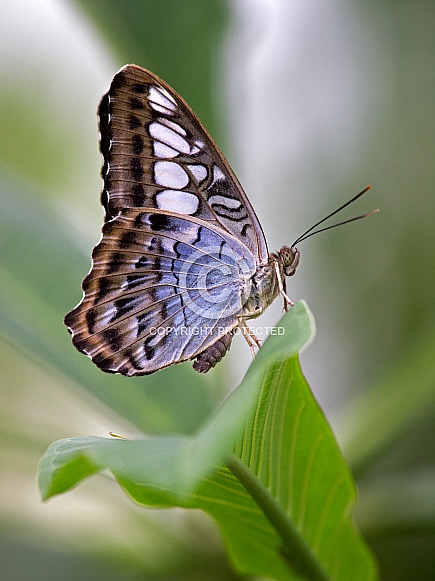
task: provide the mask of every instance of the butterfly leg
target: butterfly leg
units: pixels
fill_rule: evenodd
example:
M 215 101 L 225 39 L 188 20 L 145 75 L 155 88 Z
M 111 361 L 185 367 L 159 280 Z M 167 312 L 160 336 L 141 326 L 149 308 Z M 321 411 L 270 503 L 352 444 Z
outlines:
M 260 348 L 261 344 L 259 340 L 247 324 L 244 319 L 244 317 L 239 317 L 239 326 L 242 330 L 242 333 L 249 346 L 253 358 L 255 358 L 256 353 L 255 350 L 256 347 Z
M 283 297 L 284 301 L 284 309 L 287 313 L 289 305 L 291 307 L 294 306 L 294 302 L 290 299 L 286 293 L 286 283 L 285 278 L 283 281 L 281 274 L 278 264 L 275 260 L 274 265 L 277 277 L 278 284 L 278 288 L 280 293 Z

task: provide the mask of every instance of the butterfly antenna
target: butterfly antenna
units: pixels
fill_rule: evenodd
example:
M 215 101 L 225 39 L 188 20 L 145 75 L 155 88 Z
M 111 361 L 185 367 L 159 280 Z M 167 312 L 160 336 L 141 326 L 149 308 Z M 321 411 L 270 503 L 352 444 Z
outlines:
M 326 227 L 316 230 L 314 229 L 342 210 L 354 202 L 363 195 L 369 190 L 371 189 L 371 186 L 367 186 L 367 187 L 337 209 L 324 218 L 319 221 L 311 227 L 299 237 L 297 239 L 292 245 L 292 247 L 296 246 L 300 242 L 314 235 L 327 230 L 358 220 L 379 212 L 379 208 L 372 211 Z

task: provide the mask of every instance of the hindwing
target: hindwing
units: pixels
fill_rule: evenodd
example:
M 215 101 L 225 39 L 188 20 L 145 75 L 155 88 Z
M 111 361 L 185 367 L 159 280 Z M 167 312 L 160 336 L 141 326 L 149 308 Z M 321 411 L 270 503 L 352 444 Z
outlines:
M 247 247 L 222 229 L 195 218 L 178 216 L 165 211 L 130 208 L 122 211 L 117 217 L 105 224 L 101 241 L 94 249 L 92 270 L 83 282 L 84 299 L 65 319 L 65 323 L 73 333 L 73 344 L 92 359 L 96 365 L 105 371 L 127 375 L 147 374 L 172 364 L 194 358 L 233 330 L 238 324 L 237 316 L 250 293 L 251 279 L 256 270 L 255 259 Z

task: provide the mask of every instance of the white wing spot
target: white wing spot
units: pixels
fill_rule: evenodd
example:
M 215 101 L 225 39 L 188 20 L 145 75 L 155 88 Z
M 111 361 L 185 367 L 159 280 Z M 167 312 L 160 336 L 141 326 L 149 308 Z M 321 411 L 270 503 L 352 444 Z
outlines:
M 179 152 L 172 148 L 164 144 L 159 141 L 154 141 L 153 139 L 153 150 L 154 156 L 161 158 L 171 158 L 176 157 L 179 153 Z
M 188 135 L 187 134 L 184 128 L 178 124 L 169 120 L 170 119 L 164 118 L 158 118 L 158 120 L 161 124 L 165 125 L 170 128 L 184 136 Z
M 199 140 L 195 140 L 194 145 L 194 147 L 193 145 L 190 152 L 192 156 L 200 152 L 205 147 L 203 142 Z
M 181 189 L 189 183 L 189 177 L 185 170 L 178 163 L 170 161 L 161 161 L 154 163 L 154 178 L 156 183 L 165 187 L 172 188 Z
M 157 204 L 159 209 L 165 210 L 178 213 L 192 215 L 198 210 L 199 204 L 199 200 L 197 196 L 191 193 L 174 190 L 165 190 L 156 195 Z
M 191 164 L 187 166 L 187 167 L 194 177 L 197 183 L 200 184 L 207 177 L 208 173 L 207 169 L 204 165 L 198 164 Z
M 236 210 L 241 207 L 241 203 L 239 200 L 220 195 L 213 195 L 208 198 L 208 202 L 210 205 L 215 204 L 223 205 L 229 209 Z
M 220 168 L 216 165 L 214 165 L 213 168 L 213 183 L 217 182 L 218 181 L 222 181 L 226 179 L 224 174 Z
M 180 153 L 190 154 L 190 147 L 186 140 L 180 134 L 166 126 L 158 122 L 152 122 L 149 127 L 149 132 L 152 138 L 156 139 Z
M 98 319 L 95 327 L 97 331 L 97 332 L 102 329 L 104 329 L 108 324 L 109 326 L 110 322 L 117 312 L 115 306 L 110 306 L 112 307 L 107 307 L 107 310 L 101 310 L 99 313 Z
M 171 101 L 175 106 L 177 103 L 175 99 L 165 88 L 161 87 L 158 88 L 158 89 L 163 95 L 165 97 Z
M 159 113 L 163 113 L 169 115 L 173 115 L 173 112 L 168 110 L 164 107 L 156 103 L 149 101 L 151 108 L 158 112 Z
M 155 110 L 162 113 L 171 114 L 176 110 L 176 104 L 172 97 L 163 89 L 158 89 L 155 87 L 151 87 L 148 94 L 149 102 L 150 106 Z

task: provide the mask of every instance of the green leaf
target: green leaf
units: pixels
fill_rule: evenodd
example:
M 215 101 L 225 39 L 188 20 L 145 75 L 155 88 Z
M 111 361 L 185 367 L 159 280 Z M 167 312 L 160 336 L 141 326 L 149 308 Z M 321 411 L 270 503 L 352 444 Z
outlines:
M 77 438 L 61 440 L 50 445 L 41 462 L 41 468 L 39 471 L 39 486 L 44 498 L 50 496 L 48 492 L 54 480 L 56 483 L 56 490 L 58 494 L 70 489 L 83 479 L 100 471 L 102 467 L 86 456 L 85 450 L 93 444 L 104 439 L 98 438 Z
M 233 561 L 244 574 L 271 576 L 277 579 L 292 579 L 301 578 L 320 580 L 371 580 L 376 578 L 376 569 L 372 558 L 353 526 L 352 513 L 356 499 L 353 482 L 330 428 L 312 395 L 301 372 L 297 358 L 285 358 L 271 366 L 263 376 L 261 395 L 256 408 L 251 414 L 236 448 L 236 453 L 227 464 L 229 469 L 222 469 L 198 488 L 195 505 L 212 515 L 220 525 Z
M 283 335 L 268 338 L 240 386 L 228 398 L 215 415 L 192 437 L 155 437 L 134 441 L 94 438 L 73 438 L 52 444 L 40 462 L 39 482 L 42 495 L 46 499 L 75 485 L 80 479 L 107 467 L 130 496 L 139 503 L 148 506 L 177 506 L 203 509 L 217 521 L 223 533 L 232 562 L 243 574 L 269 576 L 277 579 L 350 580 L 372 581 L 376 577 L 374 562 L 352 524 L 352 513 L 356 496 L 353 482 L 330 429 L 302 375 L 296 353 L 310 341 L 314 330 L 313 320 L 304 303 L 297 303 L 278 325 L 285 331 Z M 215 468 L 226 460 L 227 467 Z
M 279 325 L 284 334 L 275 348 L 270 346 L 270 339 L 266 341 L 242 383 L 226 400 L 215 415 L 207 421 L 194 437 L 181 436 L 175 437 L 150 437 L 145 440 L 128 441 L 116 439 L 88 438 L 68 439 L 52 444 L 41 462 L 40 471 L 40 485 L 43 498 L 47 498 L 64 491 L 63 485 L 71 463 L 76 469 L 75 458 L 82 455 L 94 462 L 96 470 L 106 467 L 111 469 L 117 478 L 145 483 L 152 487 L 159 487 L 165 486 L 179 494 L 180 498 L 193 490 L 203 476 L 221 462 L 231 451 L 244 423 L 247 411 L 255 406 L 259 392 L 260 378 L 266 364 L 286 352 L 294 354 L 310 341 L 314 330 L 312 317 L 303 302 L 296 305 L 283 319 Z M 122 466 L 119 461 L 121 455 L 123 459 Z M 89 475 L 85 470 L 82 477 Z M 74 474 L 73 485 L 77 482 Z M 172 494 L 168 502 L 172 502 Z M 77 449 L 73 450 L 76 442 Z

